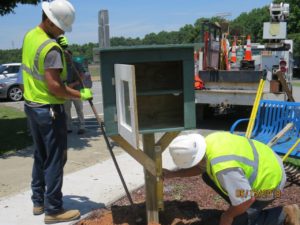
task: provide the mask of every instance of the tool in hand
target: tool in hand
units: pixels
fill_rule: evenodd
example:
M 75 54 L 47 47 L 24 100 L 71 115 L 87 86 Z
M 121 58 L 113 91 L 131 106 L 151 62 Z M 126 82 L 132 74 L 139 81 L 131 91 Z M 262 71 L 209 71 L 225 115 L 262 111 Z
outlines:
M 88 101 L 94 114 L 99 125 L 104 138 L 108 149 L 113 160 L 115 166 L 117 170 L 119 176 L 121 180 L 123 186 L 125 190 L 127 197 L 129 201 L 132 206 L 134 205 L 133 201 L 129 192 L 126 184 L 115 156 L 113 152 L 112 147 L 110 143 L 106 134 L 105 129 L 104 123 L 99 116 L 91 98 Z M 85 88 L 85 86 L 79 73 L 74 64 L 72 60 L 71 59 L 71 64 L 72 68 L 76 75 L 80 83 L 80 87 Z M 73 57 L 66 51 L 65 52 L 69 57 Z
M 88 99 L 88 101 L 95 116 L 105 140 L 106 144 L 118 173 L 121 180 L 123 186 L 125 190 L 126 194 L 131 206 L 133 207 L 135 206 L 132 199 L 127 187 L 127 186 L 123 177 L 120 169 L 115 156 L 113 152 L 112 147 L 110 143 L 106 134 L 105 129 L 104 123 L 100 118 L 94 105 L 92 99 Z M 60 45 L 65 51 L 63 52 L 71 59 L 73 59 L 72 58 L 71 54 L 65 49 L 68 47 L 68 42 L 66 37 L 64 36 L 60 36 L 57 41 Z M 70 59 L 71 66 L 77 77 L 81 87 L 85 89 L 85 86 L 81 77 L 72 60 L 71 61 Z M 142 222 L 142 218 L 138 216 L 137 215 L 136 222 L 138 223 Z

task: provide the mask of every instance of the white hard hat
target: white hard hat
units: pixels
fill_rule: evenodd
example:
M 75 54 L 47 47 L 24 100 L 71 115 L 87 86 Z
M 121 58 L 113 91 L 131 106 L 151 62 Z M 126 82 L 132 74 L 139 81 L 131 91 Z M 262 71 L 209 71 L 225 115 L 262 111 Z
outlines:
M 189 134 L 185 135 L 182 135 L 177 137 L 173 140 L 169 146 L 169 151 L 175 165 L 180 168 L 189 168 L 194 166 L 200 162 L 204 156 L 205 154 L 206 148 L 206 144 L 205 140 L 203 136 L 199 134 Z
M 72 25 L 75 19 L 75 10 L 71 3 L 69 1 L 65 0 L 55 0 L 51 2 L 42 2 L 42 8 L 45 13 L 51 22 L 52 22 L 58 27 L 61 29 L 66 32 L 71 32 L 72 30 Z

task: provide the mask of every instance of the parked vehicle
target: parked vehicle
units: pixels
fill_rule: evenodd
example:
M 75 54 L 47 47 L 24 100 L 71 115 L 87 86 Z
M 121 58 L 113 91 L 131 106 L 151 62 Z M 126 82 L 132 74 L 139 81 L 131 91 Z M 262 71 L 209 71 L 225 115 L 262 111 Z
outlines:
M 265 44 L 254 43 L 251 45 L 251 39 L 247 37 L 247 45 L 243 47 L 244 52 L 250 52 L 249 59 L 242 60 L 241 63 L 234 62 L 228 67 L 229 60 L 226 56 L 227 45 L 222 44 L 222 39 L 226 41 L 226 36 L 222 27 L 209 22 L 203 23 L 202 31 L 203 41 L 200 45 L 201 50 L 199 66 L 199 74 L 205 85 L 204 89 L 195 90 L 195 97 L 199 113 L 196 115 L 203 115 L 203 110 L 209 106 L 215 109 L 222 113 L 227 109 L 231 110 L 234 107 L 241 107 L 252 108 L 261 78 L 266 74 L 267 76 L 267 81 L 264 86 L 262 98 L 276 100 L 287 100 L 286 90 L 292 91 L 291 81 L 293 77 L 293 42 L 287 39 L 287 16 L 289 12 L 289 4 L 275 4 L 271 3 L 270 10 L 271 22 L 264 22 L 264 30 L 263 37 Z M 282 81 L 276 76 L 277 71 L 281 71 L 283 75 Z M 284 91 L 282 82 L 285 82 L 287 87 Z M 236 57 L 241 55 L 236 52 Z M 281 12 L 276 13 L 276 9 Z
M 22 100 L 23 96 L 23 93 L 17 80 L 19 80 L 18 79 L 17 75 L 13 77 L 5 77 L 1 79 L 0 80 L 0 98 L 12 100 L 10 101 L 18 101 Z
M 21 63 L 9 63 L 5 64 L 1 64 L 0 67 L 0 79 L 7 77 L 16 77 L 18 72 L 19 72 L 21 65 Z

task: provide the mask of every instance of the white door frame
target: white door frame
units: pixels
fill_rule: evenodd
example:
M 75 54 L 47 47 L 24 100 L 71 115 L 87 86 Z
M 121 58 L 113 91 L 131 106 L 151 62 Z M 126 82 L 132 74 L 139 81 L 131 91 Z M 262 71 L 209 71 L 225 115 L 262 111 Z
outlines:
M 135 72 L 135 68 L 133 65 L 119 64 L 115 64 L 114 67 L 116 83 L 116 97 L 117 109 L 118 127 L 118 131 L 121 136 L 130 144 L 136 149 L 138 149 L 138 145 L 139 141 L 138 136 L 138 125 L 137 102 L 136 95 Z

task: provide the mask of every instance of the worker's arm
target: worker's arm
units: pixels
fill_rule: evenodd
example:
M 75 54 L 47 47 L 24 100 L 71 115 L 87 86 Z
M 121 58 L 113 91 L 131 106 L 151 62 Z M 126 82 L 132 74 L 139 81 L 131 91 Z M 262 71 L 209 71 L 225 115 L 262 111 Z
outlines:
M 81 95 L 80 92 L 64 85 L 61 80 L 60 77 L 60 70 L 58 69 L 50 69 L 50 68 L 45 70 L 45 79 L 49 89 L 50 93 L 57 97 L 66 99 L 73 98 L 80 99 Z
M 219 225 L 231 225 L 235 217 L 236 217 L 246 212 L 249 207 L 254 203 L 255 199 L 256 198 L 252 197 L 250 199 L 244 202 L 239 205 L 235 206 L 231 206 L 222 214 Z
M 79 85 L 80 85 L 80 82 L 78 81 L 74 81 L 76 82 L 73 82 L 67 85 L 69 86 L 67 87 L 74 88 Z
M 234 218 L 244 213 L 252 204 L 255 200 L 255 198 L 251 196 L 252 190 L 248 180 L 245 175 L 242 169 L 238 168 L 230 168 L 217 173 L 217 178 L 219 182 L 222 187 L 227 193 L 231 203 L 231 206 L 222 214 L 219 225 L 231 225 Z

